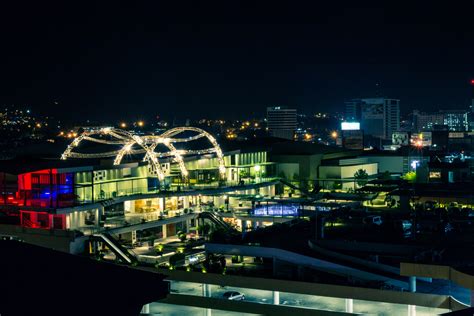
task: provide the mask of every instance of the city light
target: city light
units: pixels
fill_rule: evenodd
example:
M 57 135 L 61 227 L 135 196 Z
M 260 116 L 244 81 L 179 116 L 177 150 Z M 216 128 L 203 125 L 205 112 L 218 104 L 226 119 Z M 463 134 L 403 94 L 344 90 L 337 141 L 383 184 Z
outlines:
M 418 160 L 413 160 L 410 165 L 412 168 L 413 169 L 415 169 L 416 170 L 420 163 L 420 161 Z
M 331 137 L 335 139 L 338 137 L 338 133 L 335 131 L 334 130 L 331 134 Z
M 165 178 L 165 173 L 158 158 L 167 157 L 172 157 L 178 164 L 182 175 L 185 179 L 189 174 L 186 167 L 182 155 L 198 155 L 214 153 L 217 157 L 218 166 L 221 177 L 224 177 L 226 172 L 222 150 L 214 137 L 207 132 L 199 128 L 191 127 L 178 127 L 168 130 L 160 135 L 147 135 L 143 136 L 135 135 L 127 131 L 108 127 L 106 128 L 86 130 L 78 138 L 76 133 L 68 134 L 68 138 L 74 137 L 74 139 L 61 156 L 62 161 L 71 158 L 101 158 L 114 157 L 114 165 L 120 165 L 125 154 L 144 154 L 144 161 L 149 162 L 156 172 L 159 179 L 162 180 Z M 100 153 L 79 153 L 74 151 L 83 140 L 104 144 L 112 145 L 123 144 L 122 149 L 115 151 Z M 199 150 L 179 150 L 174 147 L 174 143 L 184 143 L 201 138 L 206 138 L 212 144 L 211 148 Z M 192 132 L 197 133 L 195 136 L 186 138 L 174 138 L 172 137 L 184 132 Z M 170 151 L 164 151 L 154 152 L 159 144 L 163 144 Z M 100 137 L 106 135 L 116 138 L 111 140 L 106 140 Z M 135 150 L 131 150 L 134 145 L 142 147 Z
M 137 124 L 139 127 L 143 127 L 144 126 L 144 122 L 142 121 L 138 121 Z
M 124 122 L 120 123 L 120 125 L 121 128 L 126 128 L 127 126 L 128 125 Z
M 341 130 L 360 130 L 360 123 L 358 122 L 342 122 L 341 125 Z

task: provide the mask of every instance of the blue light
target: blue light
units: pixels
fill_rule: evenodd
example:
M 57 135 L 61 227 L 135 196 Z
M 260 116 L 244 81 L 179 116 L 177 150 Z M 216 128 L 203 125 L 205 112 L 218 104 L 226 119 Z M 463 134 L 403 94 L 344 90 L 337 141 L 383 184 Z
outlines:
M 282 205 L 271 205 L 269 206 L 265 206 L 254 209 L 253 212 L 254 215 L 263 216 L 294 216 L 298 214 L 298 209 L 296 206 Z

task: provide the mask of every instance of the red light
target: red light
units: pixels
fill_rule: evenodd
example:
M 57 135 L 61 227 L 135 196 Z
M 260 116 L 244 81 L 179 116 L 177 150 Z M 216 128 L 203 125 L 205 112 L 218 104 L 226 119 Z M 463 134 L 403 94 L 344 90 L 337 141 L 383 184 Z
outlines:
M 471 85 L 474 85 L 474 79 L 471 80 Z

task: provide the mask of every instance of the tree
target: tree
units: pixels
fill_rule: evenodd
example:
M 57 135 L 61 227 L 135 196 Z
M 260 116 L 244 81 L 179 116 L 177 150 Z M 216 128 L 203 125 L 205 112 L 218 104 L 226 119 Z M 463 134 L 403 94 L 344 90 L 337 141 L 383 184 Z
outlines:
M 162 253 L 164 248 L 164 245 L 160 243 L 161 244 L 156 245 L 155 247 L 155 251 L 158 253 Z
M 249 176 L 249 174 L 248 170 L 244 169 L 241 169 L 239 172 L 239 176 L 240 178 L 244 178 Z
M 410 171 L 406 173 L 402 178 L 410 183 L 412 183 L 416 182 L 417 175 L 415 171 Z
M 178 237 L 181 241 L 182 242 L 186 241 L 187 235 L 186 237 L 186 233 L 180 232 L 182 233 L 178 234 Z
M 356 183 L 359 187 L 363 186 L 367 183 L 368 179 L 368 174 L 366 170 L 364 169 L 358 169 L 354 174 L 354 178 L 356 182 Z
M 340 181 L 335 180 L 332 186 L 333 191 L 334 190 L 338 190 L 342 189 L 342 182 Z

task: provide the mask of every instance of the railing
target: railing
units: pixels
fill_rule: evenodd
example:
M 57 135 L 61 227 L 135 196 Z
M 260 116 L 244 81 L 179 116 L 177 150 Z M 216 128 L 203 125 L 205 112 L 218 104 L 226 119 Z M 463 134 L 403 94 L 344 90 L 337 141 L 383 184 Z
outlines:
M 80 197 L 76 200 L 76 204 L 80 205 L 95 202 L 99 202 L 119 197 L 143 194 L 155 194 L 167 192 L 190 192 L 196 190 L 211 189 L 215 189 L 229 187 L 237 187 L 243 185 L 248 185 L 265 183 L 274 181 L 278 178 L 271 177 L 273 178 L 267 178 L 247 179 L 240 181 L 232 181 L 220 182 L 216 181 L 208 183 L 192 184 L 173 184 L 170 186 L 163 188 L 154 187 L 152 188 L 148 188 L 140 187 L 131 189 L 127 189 L 109 192 L 104 192 L 94 197 L 93 202 L 91 198 L 85 199 Z
M 128 253 L 128 250 L 126 249 L 116 241 L 113 237 L 108 234 L 104 233 L 105 234 L 99 234 L 94 236 L 100 238 L 113 250 L 113 251 L 129 264 L 132 264 L 137 259 L 132 254 Z

